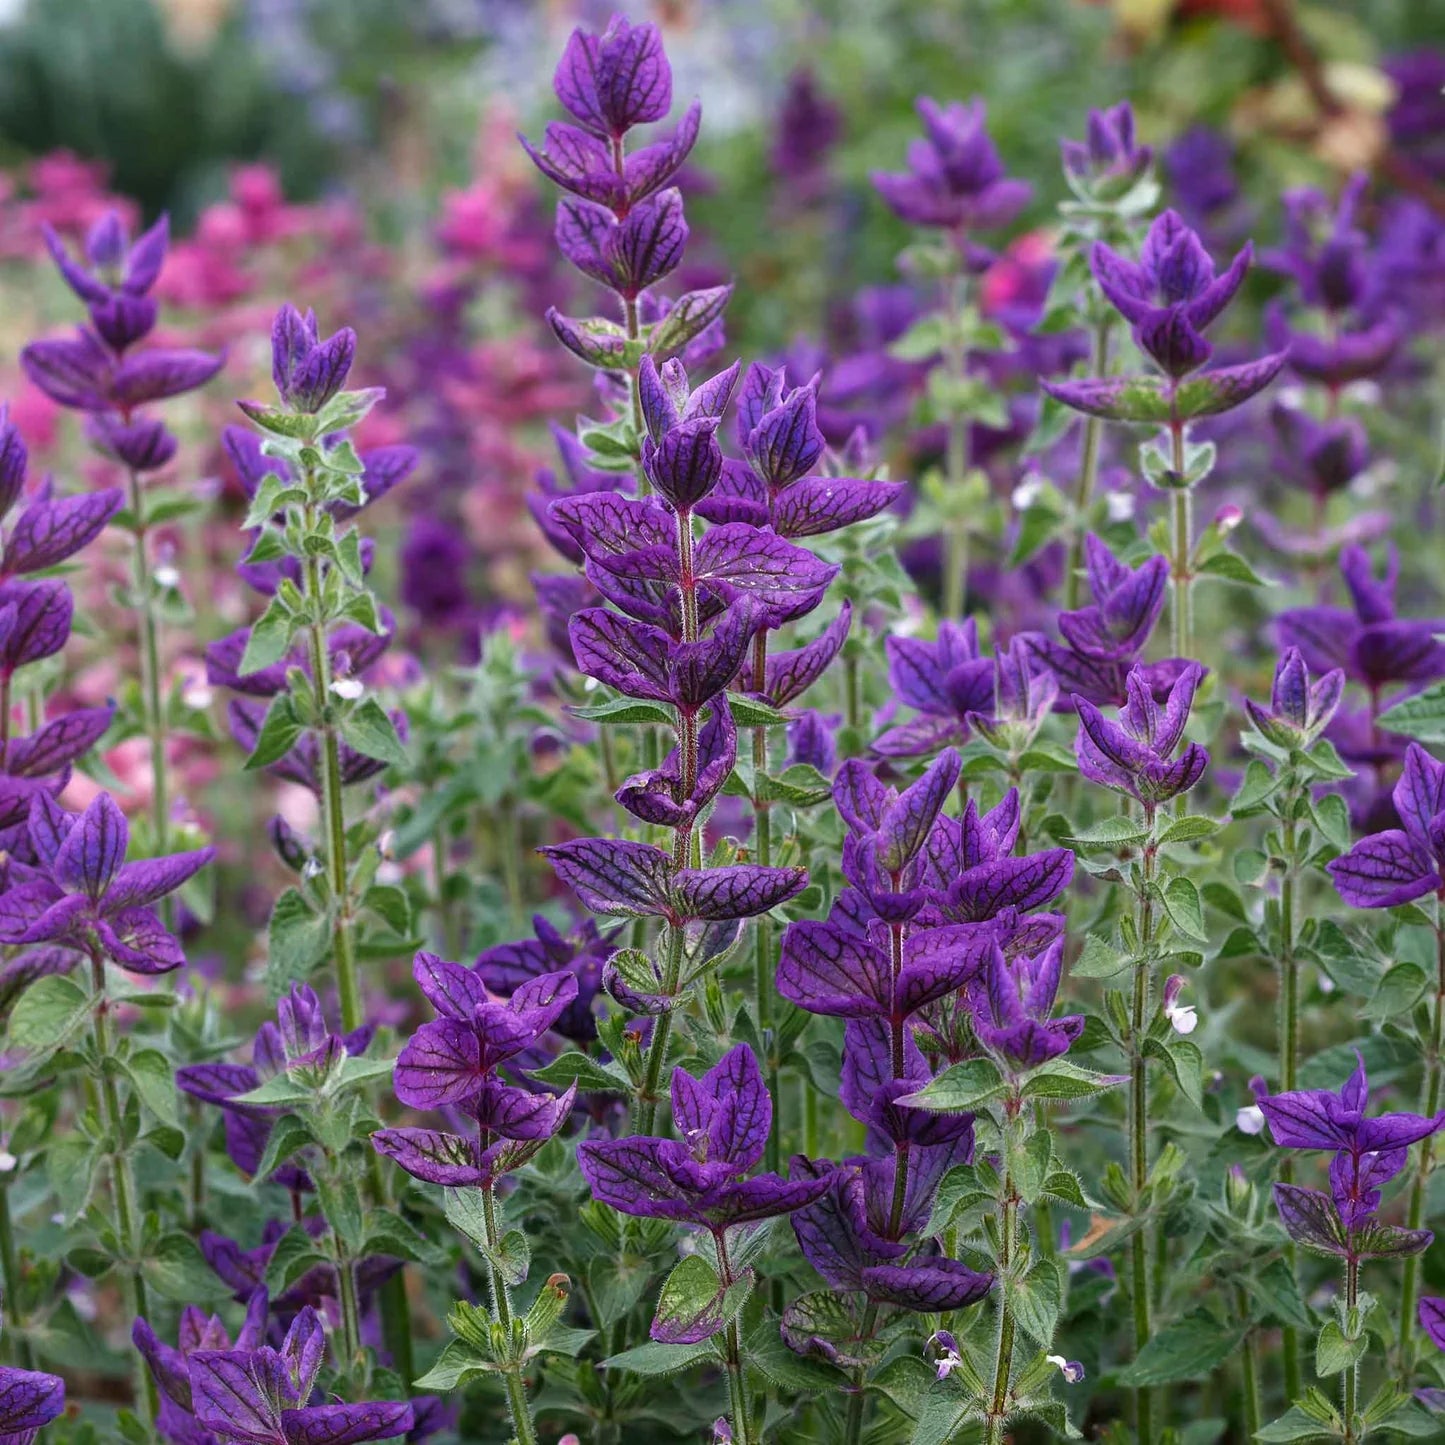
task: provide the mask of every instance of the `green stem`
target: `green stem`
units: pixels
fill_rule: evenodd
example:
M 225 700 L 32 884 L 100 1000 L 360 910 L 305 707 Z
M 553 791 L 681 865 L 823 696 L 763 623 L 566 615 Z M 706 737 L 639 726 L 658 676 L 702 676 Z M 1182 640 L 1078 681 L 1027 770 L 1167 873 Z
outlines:
M 969 542 L 968 519 L 962 511 L 960 502 L 967 469 L 967 418 L 957 407 L 957 396 L 965 377 L 966 355 L 961 333 L 964 297 L 964 277 L 954 274 L 946 278 L 944 290 L 946 336 L 944 350 L 944 365 L 950 384 L 945 459 L 946 522 L 942 617 L 956 620 L 963 616 L 966 603 Z
M 1353 1445 L 1360 1437 L 1354 1429 L 1357 1406 L 1358 1382 L 1358 1362 L 1347 1365 L 1343 1373 L 1342 1394 L 1345 1445 Z M 1351 1256 L 1346 1263 L 1346 1306 L 1351 1312 L 1358 1306 L 1358 1281 L 1359 1261 Z
M 772 920 L 766 913 L 755 919 L 754 993 L 759 1035 L 765 1045 L 768 1086 L 773 1102 L 773 1122 L 767 1143 L 766 1169 L 777 1173 L 781 1164 L 781 1143 L 784 1125 L 782 1114 L 783 1102 L 776 1051 L 771 1035 L 773 1027 L 774 957 Z M 770 802 L 759 794 L 759 779 L 768 769 L 768 729 L 758 726 L 752 733 L 752 757 L 754 772 L 753 806 L 757 864 L 766 867 L 772 864 L 771 811 Z M 755 636 L 753 646 L 753 686 L 761 690 L 765 685 L 768 639 L 768 631 L 764 627 Z
M 1138 930 L 1140 955 L 1135 963 L 1131 1014 L 1129 1120 L 1130 1170 L 1135 1209 L 1139 1209 L 1148 1176 L 1148 1079 L 1143 1044 L 1149 1018 L 1153 963 L 1152 952 L 1153 914 L 1152 899 L 1146 890 L 1140 897 Z M 1131 1239 L 1131 1290 L 1136 1356 L 1147 1345 L 1151 1334 L 1150 1314 L 1153 1295 L 1147 1229 L 1139 1229 Z M 1136 1421 L 1138 1445 L 1152 1445 L 1152 1398 L 1146 1386 L 1135 1389 Z M 1151 837 L 1142 859 L 1143 880 L 1146 887 L 1153 882 L 1156 850 Z M 1147 821 L 1152 836 L 1154 822 L 1151 808 Z
M 1192 567 L 1192 495 L 1189 489 L 1181 485 L 1172 493 L 1171 575 L 1174 585 L 1174 599 L 1171 614 L 1172 647 L 1176 657 L 1190 660 L 1193 656 Z M 1184 423 L 1178 420 L 1171 422 L 1172 466 L 1177 478 L 1182 482 L 1184 470 Z
M 526 923 L 525 894 L 522 873 L 522 852 L 520 826 L 515 799 L 509 796 L 501 801 L 498 810 L 500 827 L 499 852 L 511 925 L 515 932 L 520 932 Z
M 139 474 L 128 471 L 128 505 L 133 521 L 133 570 L 137 618 L 144 730 L 149 742 L 152 771 L 152 822 L 156 854 L 168 853 L 169 811 L 165 723 L 161 689 L 159 625 L 155 609 L 155 589 L 147 552 L 147 527 L 144 517 L 144 499 Z
M 1259 1345 L 1257 1336 L 1253 1330 L 1247 1330 L 1242 1357 L 1245 1428 L 1245 1441 L 1252 1441 L 1262 1425 Z M 1250 1318 L 1248 1297 L 1243 1287 L 1235 1287 L 1235 1305 L 1240 1316 L 1247 1324 Z
M 1000 1283 L 998 1292 L 999 1320 L 993 1388 L 988 1410 L 986 1440 L 988 1445 L 1003 1445 L 1005 1424 L 1008 1412 L 1008 1392 L 1014 1353 L 1015 1324 L 1008 1300 L 1006 1281 L 1014 1259 L 1019 1199 L 1010 1175 L 1006 1171 L 1003 1184 L 998 1272 Z M 1011 1125 L 1011 1118 L 1005 1122 L 1004 1156 L 1008 1157 L 1007 1131 Z
M 488 1269 L 493 1313 L 504 1334 L 506 1348 L 509 1355 L 512 1347 L 513 1320 L 508 1288 L 498 1268 L 490 1256 L 496 1252 L 501 1240 L 493 1186 L 487 1185 L 482 1190 L 485 1233 L 489 1247 Z M 513 1362 L 504 1372 L 513 1430 L 519 1445 L 536 1445 L 537 1438 L 518 1362 Z
M 21 1369 L 34 1369 L 34 1360 L 29 1341 L 24 1337 L 24 1323 L 20 1308 L 20 1276 L 15 1248 L 9 1196 L 10 1190 L 8 1184 L 0 1187 L 0 1267 L 3 1271 L 4 1296 L 2 1301 L 7 1343 L 11 1357 Z
M 753 1436 L 737 1318 L 733 1317 L 726 1326 L 725 1351 L 729 1384 L 730 1410 L 732 1418 L 734 1445 L 753 1445 Z M 720 1283 L 725 1293 L 732 1284 L 733 1278 L 726 1243 L 725 1231 L 714 1232 Z
M 1085 515 L 1091 503 L 1096 482 L 1103 425 L 1102 419 L 1090 416 L 1087 420 L 1084 433 L 1081 465 L 1074 496 L 1074 524 L 1064 582 L 1064 606 L 1071 611 L 1080 605 L 1081 572 L 1083 565 L 1084 539 L 1087 531 Z M 1108 360 L 1110 320 L 1104 319 L 1094 329 L 1090 376 L 1105 377 Z
M 115 1233 L 123 1257 L 120 1270 L 126 1309 L 131 1319 L 148 1316 L 147 1293 L 139 1262 L 139 1199 L 125 1138 L 124 1111 L 114 1075 L 108 1065 L 112 1055 L 103 959 L 95 952 L 91 956 L 93 991 L 92 1034 L 97 1060 L 100 1098 L 111 1146 L 110 1167 Z M 152 1426 L 159 1404 L 155 1384 L 139 1352 L 134 1359 L 136 1406 L 146 1427 Z
M 1296 1089 L 1299 1049 L 1299 964 L 1294 955 L 1300 862 L 1297 848 L 1294 789 L 1286 794 L 1283 839 L 1286 869 L 1281 887 L 1280 924 L 1279 1088 L 1283 1093 Z M 1299 1331 L 1287 1324 L 1281 1332 L 1286 1396 L 1290 1403 L 1299 1398 L 1303 1385 Z M 1292 1276 L 1298 1277 L 1298 1254 L 1291 1240 L 1286 1247 L 1285 1260 Z M 1280 1175 L 1284 1183 L 1293 1183 L 1294 1161 L 1286 1154 Z
M 640 1094 L 638 1132 L 645 1135 L 653 1133 L 662 1074 L 671 1030 L 672 1010 L 656 1017 L 648 1052 L 643 1086 Z M 683 945 L 683 930 L 669 925 L 666 931 L 667 951 L 664 966 L 663 991 L 668 998 L 676 990 L 681 972 Z
M 344 1250 L 340 1250 L 336 1266 L 342 1322 L 343 1373 L 349 1377 L 355 1369 L 357 1360 L 361 1352 L 361 1337 L 360 1312 L 356 1284 L 354 1263 Z
M 1430 1040 L 1426 1057 L 1426 1077 L 1422 1112 L 1428 1119 L 1439 1111 L 1442 1091 L 1442 1045 L 1445 1041 L 1445 926 L 1437 918 L 1437 985 L 1433 1006 Z M 1399 1327 L 1399 1386 L 1408 1392 L 1413 1374 L 1413 1346 L 1420 1275 L 1420 1256 L 1414 1255 L 1406 1260 L 1403 1278 Z M 1410 1229 L 1419 1230 L 1424 1223 L 1430 1177 L 1433 1170 L 1434 1142 L 1432 1135 L 1421 1143 L 1417 1172 L 1412 1185 L 1407 1222 Z

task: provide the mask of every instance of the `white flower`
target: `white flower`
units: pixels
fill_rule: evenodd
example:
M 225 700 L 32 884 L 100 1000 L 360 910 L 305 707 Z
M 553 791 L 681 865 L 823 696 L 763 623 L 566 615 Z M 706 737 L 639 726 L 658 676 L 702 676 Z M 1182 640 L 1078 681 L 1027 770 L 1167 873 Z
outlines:
M 205 683 L 199 680 L 186 686 L 182 694 L 182 700 L 187 707 L 193 710 L 201 711 L 209 708 L 214 700 L 214 691 Z
M 181 575 L 177 567 L 170 563 L 163 563 L 155 568 L 153 578 L 156 584 L 165 589 L 172 589 L 178 586 L 181 579 Z
M 1037 473 L 1029 473 L 1014 489 L 1011 495 L 1011 500 L 1014 508 L 1020 511 L 1028 509 L 1039 499 L 1043 492 L 1043 480 Z
M 8 1149 L 0 1150 L 0 1173 L 10 1173 L 16 1169 L 19 1161 Z
M 1236 1116 L 1236 1127 L 1242 1132 L 1250 1136 L 1258 1135 L 1264 1127 L 1265 1117 L 1262 1111 L 1258 1105 L 1252 1104 L 1238 1109 Z
M 1106 499 L 1106 510 L 1109 520 L 1113 522 L 1124 522 L 1133 518 L 1135 511 L 1135 500 L 1132 494 L 1125 492 L 1111 492 Z
M 1197 1010 L 1192 1004 L 1176 1004 L 1169 1005 L 1164 1011 L 1174 1031 L 1182 1036 L 1190 1034 L 1196 1029 L 1198 1022 Z
M 333 681 L 330 686 L 330 690 L 337 696 L 348 701 L 353 701 L 361 697 L 364 691 L 364 684 L 357 678 L 342 678 Z
M 1079 1362 L 1066 1360 L 1063 1356 L 1051 1355 L 1046 1357 L 1048 1363 L 1055 1365 L 1061 1372 L 1067 1384 L 1076 1384 L 1082 1381 L 1085 1373 L 1083 1367 Z
M 936 1377 L 939 1381 L 946 1379 L 954 1369 L 961 1368 L 964 1362 L 961 1356 L 955 1351 L 945 1351 L 935 1360 Z

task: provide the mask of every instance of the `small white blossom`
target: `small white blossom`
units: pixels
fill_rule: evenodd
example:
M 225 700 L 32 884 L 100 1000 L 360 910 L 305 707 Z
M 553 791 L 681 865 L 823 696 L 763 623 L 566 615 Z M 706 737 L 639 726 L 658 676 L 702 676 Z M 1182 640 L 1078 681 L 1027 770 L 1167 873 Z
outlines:
M 1124 522 L 1132 519 L 1135 512 L 1135 500 L 1132 494 L 1125 492 L 1111 492 L 1106 499 L 1106 511 L 1109 520 L 1113 522 Z
M 1050 1354 L 1047 1358 L 1048 1363 L 1055 1365 L 1063 1375 L 1065 1382 L 1072 1385 L 1082 1381 L 1085 1373 L 1081 1363 L 1074 1361 L 1070 1361 L 1061 1356 Z
M 1198 1016 L 1195 1006 L 1188 1004 L 1173 1004 L 1165 1009 L 1165 1013 L 1174 1031 L 1181 1035 L 1188 1035 L 1195 1031 L 1198 1023 Z
M 165 589 L 173 589 L 179 585 L 181 578 L 180 570 L 172 563 L 163 563 L 155 568 L 153 578 L 156 584 Z
M 1236 1126 L 1241 1132 L 1251 1136 L 1260 1134 L 1264 1126 L 1265 1118 L 1263 1112 L 1258 1105 L 1252 1104 L 1238 1109 L 1236 1116 Z
M 330 686 L 330 690 L 337 696 L 348 701 L 353 701 L 361 697 L 364 692 L 364 685 L 359 679 L 351 678 L 341 678 L 333 681 Z
M 1034 505 L 1043 494 L 1043 480 L 1037 473 L 1030 473 L 1014 489 L 1011 495 L 1011 500 L 1015 509 L 1022 511 Z
M 2 1149 L 0 1153 L 0 1173 L 10 1173 L 16 1169 L 19 1161 L 8 1149 Z

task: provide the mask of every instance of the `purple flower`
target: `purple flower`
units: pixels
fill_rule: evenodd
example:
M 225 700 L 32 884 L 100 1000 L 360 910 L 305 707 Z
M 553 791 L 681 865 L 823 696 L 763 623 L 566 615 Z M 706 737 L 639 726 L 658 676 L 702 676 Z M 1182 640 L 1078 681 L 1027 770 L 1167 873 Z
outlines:
M 1255 1087 L 1256 1101 L 1265 1116 L 1274 1143 L 1282 1148 L 1344 1152 L 1357 1158 L 1370 1154 L 1402 1150 L 1436 1133 L 1445 1123 L 1445 1111 L 1431 1118 L 1403 1112 L 1368 1118 L 1365 1113 L 1368 1103 L 1368 1081 L 1363 1060 L 1357 1054 L 1357 1068 L 1337 1093 L 1327 1090 L 1298 1090 L 1270 1096 L 1258 1083 Z
M 674 1070 L 671 1088 L 672 1109 L 678 1140 L 640 1136 L 617 1140 L 586 1141 L 578 1149 L 578 1164 L 595 1198 L 626 1214 L 693 1224 L 721 1236 L 730 1227 L 788 1214 L 820 1197 L 827 1187 L 827 1179 L 800 1178 L 788 1181 L 773 1173 L 743 1178 L 762 1159 L 772 1121 L 772 1102 L 754 1054 L 746 1044 L 738 1044 L 699 1080 L 681 1068 Z
M 243 1349 L 199 1349 L 189 1357 L 189 1374 L 194 1411 L 198 1423 L 226 1445 L 357 1445 L 365 1441 L 391 1439 L 413 1427 L 412 1404 L 405 1402 L 310 1404 L 326 1349 L 324 1328 L 314 1310 L 307 1307 L 296 1316 L 279 1350 L 264 1345 Z
M 232 1349 L 233 1341 L 218 1315 L 207 1316 L 198 1306 L 188 1304 L 181 1313 L 175 1347 L 161 1341 L 147 1320 L 138 1317 L 132 1324 L 132 1340 L 157 1385 L 161 1404 L 155 1425 L 162 1437 L 182 1445 L 215 1445 L 217 1437 L 197 1422 L 191 1378 L 191 1357 L 200 1350 Z M 245 1321 L 233 1345 L 240 1350 L 253 1350 L 264 1342 L 269 1299 L 263 1285 L 247 1292 Z
M 995 667 L 992 659 L 979 654 L 976 619 L 970 618 L 961 623 L 940 620 L 936 641 L 894 636 L 885 639 L 890 681 L 897 699 L 919 711 L 921 717 L 886 730 L 875 742 L 872 749 L 883 757 L 903 757 L 932 753 L 945 746 L 961 745 L 969 735 L 968 715 L 990 712 L 995 699 Z
M 671 107 L 672 77 L 656 25 L 634 25 L 617 13 L 600 36 L 578 28 L 571 34 L 554 76 L 554 90 L 560 102 L 587 131 L 605 140 L 619 140 L 631 127 L 663 119 Z
M 600 988 L 603 967 L 617 948 L 610 935 L 605 937 L 590 918 L 568 935 L 564 935 L 539 914 L 532 919 L 536 938 L 500 944 L 484 950 L 475 960 L 474 969 L 488 990 L 507 998 L 522 984 L 541 975 L 570 970 L 577 980 L 577 994 L 552 1026 L 559 1035 L 583 1044 L 596 1037 L 597 1029 L 591 1006 Z
M 1203 669 L 1193 662 L 1183 669 L 1162 704 L 1155 700 L 1142 669 L 1132 668 L 1126 682 L 1128 701 L 1120 710 L 1117 723 L 1107 721 L 1093 704 L 1076 694 L 1074 701 L 1081 722 L 1075 749 L 1081 773 L 1092 782 L 1132 795 L 1151 812 L 1158 804 L 1188 791 L 1200 780 L 1210 756 L 1200 744 L 1187 743 L 1175 758 Z
M 31 1445 L 39 1429 L 59 1417 L 65 1407 L 65 1385 L 61 1378 L 46 1373 L 0 1366 L 0 1445 Z
M 968 994 L 978 1040 L 1009 1069 L 1023 1072 L 1064 1054 L 1084 1029 L 1084 1015 L 1051 1018 L 1061 977 L 1064 940 L 1060 937 L 1038 956 L 1008 955 L 996 943 L 991 950 L 980 978 L 971 986 Z
M 1032 188 L 1025 182 L 1007 178 L 998 153 L 986 130 L 986 108 L 982 99 L 942 106 L 924 96 L 917 101 L 917 111 L 924 124 L 925 136 L 910 143 L 907 155 L 908 171 L 901 174 L 875 173 L 871 178 L 876 189 L 893 211 L 910 224 L 947 228 L 956 231 L 989 229 L 1009 224 L 1028 201 Z
M 215 857 L 213 848 L 126 863 L 130 827 L 110 794 L 100 793 L 81 815 L 68 814 L 46 793 L 32 799 L 27 834 L 37 861 L 0 896 L 0 938 L 9 943 L 55 942 L 94 955 L 104 955 L 125 969 L 142 974 L 164 973 L 186 962 L 179 942 L 168 932 L 150 904 L 173 892 Z
M 1021 819 L 1021 805 L 1017 788 L 1011 788 L 994 808 L 980 815 L 975 799 L 970 798 L 960 819 L 939 815 L 926 843 L 926 865 L 923 882 L 930 900 L 922 922 L 977 923 L 991 921 L 1007 910 L 1015 914 L 1046 906 L 1061 894 L 1074 876 L 1074 854 L 1066 847 L 1019 855 L 1015 850 Z
M 1298 648 L 1286 648 L 1277 665 L 1268 709 L 1246 698 L 1245 708 L 1254 726 L 1264 737 L 1277 746 L 1291 750 L 1308 748 L 1319 738 L 1334 717 L 1343 695 L 1344 674 L 1342 669 L 1333 669 L 1312 680 L 1303 657 Z
M 1340 667 L 1348 678 L 1375 692 L 1391 683 L 1420 683 L 1445 675 L 1445 647 L 1436 641 L 1437 623 L 1399 618 L 1396 614 L 1395 592 L 1399 569 L 1398 553 L 1391 547 L 1382 578 L 1376 578 L 1368 553 L 1354 545 L 1344 548 L 1339 564 L 1354 607 L 1311 606 L 1284 611 L 1276 621 L 1282 643 L 1298 648 L 1309 668 L 1320 671 Z
M 1421 1327 L 1435 1346 L 1445 1352 L 1445 1298 L 1425 1297 L 1420 1300 L 1418 1308 L 1418 1319 Z
M 1345 488 L 1364 470 L 1368 463 L 1368 441 L 1362 424 L 1355 417 L 1337 417 L 1320 422 L 1304 410 L 1276 403 L 1270 412 L 1279 441 L 1278 457 L 1281 471 L 1295 480 L 1322 504 L 1325 498 Z
M 310 414 L 318 413 L 344 386 L 355 357 L 356 335 L 350 327 L 343 328 L 323 342 L 320 338 L 315 313 L 309 309 L 304 315 L 288 302 L 275 316 L 272 332 L 272 372 L 274 385 L 283 402 L 293 410 Z
M 680 190 L 669 188 L 638 202 L 620 219 L 609 207 L 574 197 L 564 197 L 557 205 L 555 239 L 564 256 L 584 274 L 630 301 L 672 272 L 681 261 L 688 235 Z
M 169 245 L 169 224 L 165 215 L 132 243 L 117 212 L 110 211 L 97 220 L 88 233 L 84 248 L 84 263 L 75 261 L 50 225 L 42 225 L 42 234 L 52 258 L 71 290 L 86 304 L 95 329 L 118 354 L 153 330 L 157 317 L 156 303 L 147 295 L 159 277 Z
M 370 1044 L 374 1031 L 369 1025 L 340 1036 L 328 1028 L 317 994 L 307 985 L 295 984 L 277 1003 L 277 1020 L 264 1022 L 255 1035 L 250 1066 L 217 1061 L 183 1066 L 176 1073 L 177 1086 L 188 1095 L 221 1108 L 223 1112 L 227 1155 L 243 1174 L 254 1176 L 265 1153 L 275 1120 L 286 1112 L 285 1108 L 242 1102 L 242 1098 L 277 1076 L 290 1073 L 305 1086 L 319 1086 L 336 1075 L 348 1057 L 361 1057 Z M 311 1189 L 311 1182 L 303 1168 L 287 1162 L 273 1176 L 284 1187 L 298 1191 Z
M 1326 865 L 1342 898 L 1354 908 L 1390 908 L 1445 889 L 1445 767 L 1417 743 L 1408 745 L 1403 770 L 1393 792 L 1394 807 L 1404 828 L 1386 830 L 1361 839 L 1347 852 Z
M 1144 651 L 1165 605 L 1168 585 L 1168 561 L 1156 554 L 1134 569 L 1121 562 L 1096 534 L 1086 535 L 1084 555 L 1093 603 L 1083 608 L 1059 613 L 1059 626 L 1066 642 L 1063 646 L 1039 632 L 1022 633 L 1017 641 L 1031 674 L 1051 673 L 1065 695 L 1079 694 L 1096 705 L 1121 705 L 1127 700 L 1126 677 Z M 1182 659 L 1147 665 L 1144 671 L 1155 694 L 1172 684 L 1184 664 Z
M 834 782 L 834 802 L 848 829 L 842 861 L 843 874 L 875 914 L 889 922 L 903 922 L 924 904 L 923 875 L 927 862 L 924 847 L 959 774 L 962 765 L 957 753 L 949 750 L 941 754 L 912 785 L 901 792 L 886 785 L 862 762 L 853 758 L 841 766 Z
M 1090 109 L 1088 117 L 1085 142 L 1062 140 L 1061 147 L 1064 170 L 1072 188 L 1086 202 L 1110 202 L 1122 198 L 1143 178 L 1153 162 L 1152 147 L 1138 144 L 1135 135 L 1135 121 L 1131 105 L 1125 100 L 1106 110 Z
M 843 116 L 839 107 L 820 91 L 814 72 L 805 65 L 790 72 L 777 118 L 770 158 L 773 171 L 784 183 L 784 196 L 805 202 L 815 199 L 826 183 L 827 159 L 843 130 Z
M 467 1103 L 478 1098 L 488 1086 L 498 1067 L 532 1046 L 556 1022 L 578 994 L 577 977 L 567 970 L 541 974 L 520 983 L 504 1003 L 491 999 L 479 972 L 420 950 L 414 957 L 413 973 L 417 983 L 440 1017 L 420 1027 L 403 1049 L 396 1063 L 394 1089 L 402 1103 L 424 1109 Z
M 179 395 L 200 388 L 217 373 L 225 361 L 222 356 L 196 350 L 151 348 L 122 359 L 94 332 L 81 328 L 71 337 L 33 342 L 24 348 L 20 358 L 23 371 L 38 388 L 62 407 L 95 413 L 126 412 L 145 403 Z
M 16 828 L 27 821 L 33 797 L 42 790 L 56 797 L 70 779 L 72 763 L 89 751 L 108 729 L 115 715 L 114 704 L 99 708 L 78 710 L 47 722 L 30 735 L 11 739 L 0 751 L 0 829 Z

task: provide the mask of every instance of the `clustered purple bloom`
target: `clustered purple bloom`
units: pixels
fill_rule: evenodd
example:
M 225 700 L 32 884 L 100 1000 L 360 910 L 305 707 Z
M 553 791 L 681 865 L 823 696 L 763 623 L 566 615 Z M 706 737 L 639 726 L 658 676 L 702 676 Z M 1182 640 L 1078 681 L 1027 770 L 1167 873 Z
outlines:
M 1292 1238 L 1312 1249 L 1352 1260 L 1418 1254 L 1433 1242 L 1432 1231 L 1389 1226 L 1373 1218 L 1381 1203 L 1381 1189 L 1406 1168 L 1410 1146 L 1431 1137 L 1445 1125 L 1445 1111 L 1430 1118 L 1403 1112 L 1367 1118 L 1368 1083 L 1363 1060 L 1338 1093 L 1322 1090 L 1303 1090 L 1271 1095 L 1255 1080 L 1256 1098 L 1276 1145 L 1287 1149 L 1331 1151 L 1328 1192 L 1280 1182 L 1273 1187 L 1281 1218 Z
M 429 1128 L 405 1127 L 381 1129 L 371 1136 L 373 1146 L 415 1177 L 438 1185 L 487 1187 L 533 1157 L 567 1120 L 576 1091 L 575 1083 L 560 1096 L 503 1082 L 497 1070 L 511 1065 L 559 1020 L 578 995 L 577 976 L 567 970 L 535 975 L 518 984 L 504 1003 L 489 997 L 481 972 L 422 951 L 414 959 L 414 977 L 439 1017 L 418 1029 L 397 1058 L 393 1087 L 400 1102 L 417 1109 L 451 1109 L 467 1120 L 474 1138 Z
M 59 1417 L 65 1409 L 65 1383 L 60 1377 L 43 1372 L 7 1367 L 0 1367 L 0 1441 L 7 1445 L 32 1445 L 37 1438 L 39 1430 Z
M 160 420 L 142 411 L 143 406 L 201 388 L 221 369 L 224 357 L 198 350 L 137 346 L 152 332 L 159 314 L 151 293 L 164 265 L 169 243 L 169 223 L 164 217 L 132 242 L 119 216 L 111 211 L 97 220 L 86 238 L 83 262 L 76 262 L 52 230 L 44 235 L 55 263 L 70 288 L 88 309 L 90 325 L 79 327 L 72 338 L 35 341 L 21 351 L 21 365 L 32 382 L 59 405 L 87 413 L 87 435 L 96 449 L 138 475 L 161 470 L 172 460 L 178 443 Z

